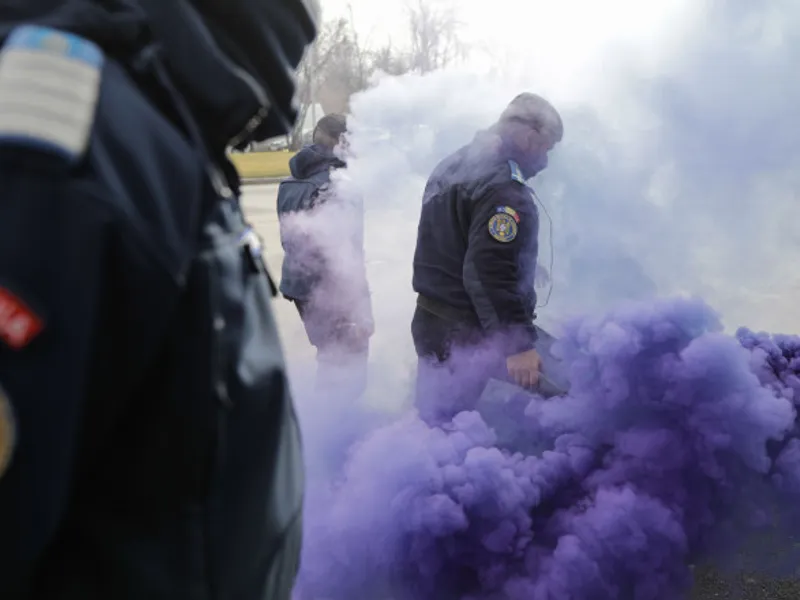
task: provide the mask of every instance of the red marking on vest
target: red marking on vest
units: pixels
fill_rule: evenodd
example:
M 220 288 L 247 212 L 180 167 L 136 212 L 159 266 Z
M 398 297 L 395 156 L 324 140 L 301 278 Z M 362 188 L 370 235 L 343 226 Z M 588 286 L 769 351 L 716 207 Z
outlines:
M 44 323 L 24 302 L 5 288 L 0 287 L 0 338 L 13 349 L 19 350 L 26 346 L 42 331 Z

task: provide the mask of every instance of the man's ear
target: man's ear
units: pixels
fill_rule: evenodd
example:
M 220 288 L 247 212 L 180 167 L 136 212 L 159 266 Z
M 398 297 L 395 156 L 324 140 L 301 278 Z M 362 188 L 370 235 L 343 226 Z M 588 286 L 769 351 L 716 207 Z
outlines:
M 522 151 L 525 152 L 529 151 L 536 144 L 536 138 L 531 136 L 536 134 L 530 127 L 515 126 L 517 127 L 512 127 L 510 133 L 511 139 L 516 147 Z

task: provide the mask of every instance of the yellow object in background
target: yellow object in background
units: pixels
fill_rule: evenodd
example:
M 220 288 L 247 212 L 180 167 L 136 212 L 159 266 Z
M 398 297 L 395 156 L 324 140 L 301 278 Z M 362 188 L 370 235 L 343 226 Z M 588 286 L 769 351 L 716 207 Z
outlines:
M 288 163 L 295 153 L 288 151 L 264 151 L 260 152 L 251 152 L 243 153 L 235 152 L 230 154 L 229 157 L 236 167 L 242 179 L 280 178 L 288 177 L 290 173 Z

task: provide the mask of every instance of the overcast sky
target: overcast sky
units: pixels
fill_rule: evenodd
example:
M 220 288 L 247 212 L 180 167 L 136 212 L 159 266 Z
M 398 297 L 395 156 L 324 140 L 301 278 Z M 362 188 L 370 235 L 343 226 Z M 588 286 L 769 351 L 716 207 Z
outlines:
M 467 141 L 477 128 L 488 123 L 516 91 L 527 89 L 543 93 L 557 104 L 567 119 L 567 136 L 536 185 L 556 213 L 554 238 L 565 247 L 556 252 L 563 275 L 573 238 L 588 244 L 589 254 L 597 256 L 601 247 L 622 247 L 635 256 L 664 293 L 698 293 L 723 312 L 729 326 L 747 325 L 774 331 L 800 332 L 800 224 L 800 80 L 793 76 L 800 54 L 800 2 L 782 0 L 761 4 L 746 0 L 654 0 L 650 2 L 569 0 L 521 2 L 497 0 L 459 4 L 465 40 L 506 59 L 496 78 L 446 75 L 389 83 L 359 103 L 360 119 L 401 139 L 418 125 L 426 125 L 433 138 L 404 140 L 414 160 L 426 155 L 433 159 Z M 359 35 L 377 45 L 404 34 L 404 2 L 350 0 Z M 391 190 L 366 194 L 386 200 L 390 191 L 404 203 L 411 234 L 418 211 L 419 190 L 400 185 L 422 186 L 430 164 L 405 166 L 396 156 L 386 156 L 387 167 L 375 181 L 382 191 L 391 178 Z M 347 0 L 329 0 L 323 4 L 328 18 L 347 15 Z M 559 307 L 577 295 L 561 284 L 554 295 L 552 306 Z M 373 227 L 380 240 L 391 239 L 382 226 Z M 367 154 L 380 158 L 379 149 L 368 147 Z M 479 58 L 469 67 L 485 69 Z
M 585 73 L 596 69 L 605 52 L 615 47 L 633 49 L 639 60 L 655 57 L 681 35 L 682 26 L 704 0 L 606 0 L 602 2 L 591 0 L 530 0 L 526 2 L 515 0 L 476 1 L 428 0 L 433 4 L 441 6 L 455 5 L 463 26 L 461 38 L 475 50 L 472 60 L 476 66 L 485 66 L 487 55 L 492 55 L 494 63 L 499 60 L 519 74 L 535 70 L 538 76 L 547 71 L 547 76 L 561 86 L 582 87 Z M 379 3 L 372 0 L 322 0 L 324 18 L 348 17 L 352 14 L 358 33 L 367 43 L 380 44 L 390 39 L 395 43 L 403 43 L 406 32 L 406 0 L 387 0 Z

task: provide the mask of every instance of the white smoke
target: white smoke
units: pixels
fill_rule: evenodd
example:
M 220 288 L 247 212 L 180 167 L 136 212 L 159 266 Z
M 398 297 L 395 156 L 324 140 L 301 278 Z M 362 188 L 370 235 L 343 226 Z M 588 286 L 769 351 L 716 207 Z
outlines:
M 541 323 L 557 334 L 559 323 L 571 315 L 606 310 L 629 299 L 682 293 L 702 296 L 720 311 L 727 326 L 790 332 L 800 329 L 796 308 L 800 290 L 800 201 L 800 130 L 796 106 L 800 106 L 800 81 L 792 74 L 800 54 L 800 6 L 784 1 L 769 4 L 733 2 L 706 6 L 658 52 L 639 62 L 612 54 L 601 62 L 609 70 L 598 75 L 595 89 L 559 88 L 552 80 L 527 73 L 504 79 L 458 70 L 380 79 L 372 88 L 352 99 L 347 170 L 333 179 L 336 192 L 346 198 L 364 199 L 367 270 L 376 330 L 370 347 L 370 383 L 364 404 L 396 409 L 410 404 L 415 357 L 409 328 L 416 300 L 411 286 L 412 262 L 423 187 L 435 163 L 471 140 L 477 130 L 492 124 L 508 101 L 521 90 L 543 93 L 561 110 L 565 123 L 565 141 L 551 154 L 550 167 L 531 182 L 542 203 L 540 264 L 554 266 L 548 304 L 538 310 Z M 308 377 L 295 375 L 294 382 L 310 449 L 310 462 L 335 437 L 339 445 L 354 436 L 363 413 L 352 398 L 337 398 L 334 392 L 311 401 L 303 394 Z M 330 217 L 325 223 L 333 232 L 345 230 Z M 358 261 L 340 261 L 339 267 L 358 269 Z M 293 373 L 308 373 L 308 365 L 293 364 Z M 328 243 L 333 252 L 341 245 L 335 234 Z M 540 291 L 540 303 L 549 297 L 546 289 Z

